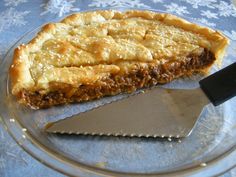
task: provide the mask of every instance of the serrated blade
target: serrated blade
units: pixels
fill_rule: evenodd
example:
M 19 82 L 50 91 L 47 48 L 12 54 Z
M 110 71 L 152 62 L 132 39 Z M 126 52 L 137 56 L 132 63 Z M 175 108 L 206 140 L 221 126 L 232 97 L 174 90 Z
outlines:
M 210 102 L 200 88 L 191 90 L 173 89 L 166 89 L 157 87 L 140 94 L 128 97 L 128 98 L 107 104 L 98 108 L 55 122 L 47 124 L 45 128 L 47 132 L 56 133 L 78 134 L 93 135 L 134 136 L 155 137 L 177 137 L 175 138 L 185 137 L 189 135 L 203 108 L 203 107 Z

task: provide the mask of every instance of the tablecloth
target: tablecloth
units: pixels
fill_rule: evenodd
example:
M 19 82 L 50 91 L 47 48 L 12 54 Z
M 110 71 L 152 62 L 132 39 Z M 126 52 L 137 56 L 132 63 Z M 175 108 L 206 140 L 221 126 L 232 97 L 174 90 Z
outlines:
M 187 16 L 198 22 L 220 30 L 232 40 L 236 40 L 236 1 L 224 0 L 180 0 L 176 1 L 164 0 L 47 0 L 2 0 L 0 3 L 0 63 L 9 48 L 25 33 L 45 23 L 74 12 L 81 11 L 89 8 L 110 7 L 152 8 L 153 8 L 179 15 Z M 3 127 L 2 123 L 0 121 L 0 176 L 6 177 L 21 176 L 30 177 L 32 176 L 59 177 L 63 175 L 45 166 L 30 156 L 19 147 L 10 136 Z M 227 177 L 236 176 L 236 168 L 221 176 Z

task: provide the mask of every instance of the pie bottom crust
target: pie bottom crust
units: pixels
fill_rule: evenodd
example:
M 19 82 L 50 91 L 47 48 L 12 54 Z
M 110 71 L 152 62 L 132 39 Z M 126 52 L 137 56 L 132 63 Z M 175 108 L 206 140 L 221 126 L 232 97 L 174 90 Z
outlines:
M 140 68 L 134 72 L 129 73 L 124 75 L 112 75 L 105 80 L 103 80 L 106 84 L 101 85 L 97 84 L 91 85 L 82 85 L 77 88 L 73 87 L 68 84 L 51 83 L 50 87 L 53 90 L 47 93 L 31 92 L 23 89 L 17 97 L 24 103 L 36 109 L 41 108 L 46 108 L 54 105 L 58 105 L 68 103 L 87 101 L 92 100 L 106 96 L 114 95 L 126 92 L 130 93 L 138 89 L 143 88 L 147 88 L 159 84 L 164 84 L 182 76 L 192 75 L 195 72 L 201 72 L 209 69 L 216 59 L 214 55 L 210 50 L 204 49 L 200 55 L 189 54 L 185 59 L 176 61 L 172 61 L 169 63 L 155 65 L 151 64 L 146 68 Z

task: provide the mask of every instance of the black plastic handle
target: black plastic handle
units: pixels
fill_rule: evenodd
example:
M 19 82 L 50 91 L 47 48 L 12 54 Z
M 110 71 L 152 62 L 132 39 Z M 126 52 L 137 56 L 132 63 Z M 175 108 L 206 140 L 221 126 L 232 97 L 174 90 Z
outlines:
M 222 103 L 235 96 L 236 96 L 236 62 L 219 71 L 205 78 L 199 82 L 201 88 L 205 93 L 214 106 L 216 106 Z

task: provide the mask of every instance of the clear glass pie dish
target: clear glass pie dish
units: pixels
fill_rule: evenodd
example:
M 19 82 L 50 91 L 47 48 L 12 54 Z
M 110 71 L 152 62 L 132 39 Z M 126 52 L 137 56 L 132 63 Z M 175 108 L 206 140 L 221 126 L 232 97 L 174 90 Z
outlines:
M 183 175 L 193 176 L 198 174 L 212 176 L 225 172 L 236 165 L 236 99 L 234 98 L 217 107 L 210 105 L 205 107 L 192 133 L 189 137 L 176 141 L 168 141 L 160 139 L 148 138 L 101 137 L 97 136 L 57 135 L 44 132 L 43 127 L 48 122 L 59 120 L 114 100 L 127 95 L 121 95 L 105 98 L 90 102 L 53 107 L 48 109 L 34 110 L 19 104 L 11 94 L 10 81 L 8 74 L 8 70 L 12 61 L 13 50 L 21 43 L 26 43 L 34 37 L 41 28 L 38 28 L 24 35 L 21 39 L 16 42 L 8 52 L 1 64 L 0 69 L 1 74 L 0 77 L 0 113 L 8 131 L 20 146 L 35 158 L 54 169 L 71 176 L 102 176 L 106 175 L 111 176 L 151 176 L 166 175 L 170 176 Z M 170 84 L 165 87 L 184 88 L 192 88 L 197 87 L 200 76 L 192 78 L 179 79 Z M 228 65 L 236 61 L 234 57 L 236 44 L 232 41 L 227 51 L 227 55 L 223 62 L 223 67 Z M 212 72 L 216 71 L 218 67 L 213 67 Z M 182 17 L 191 21 L 189 18 Z

